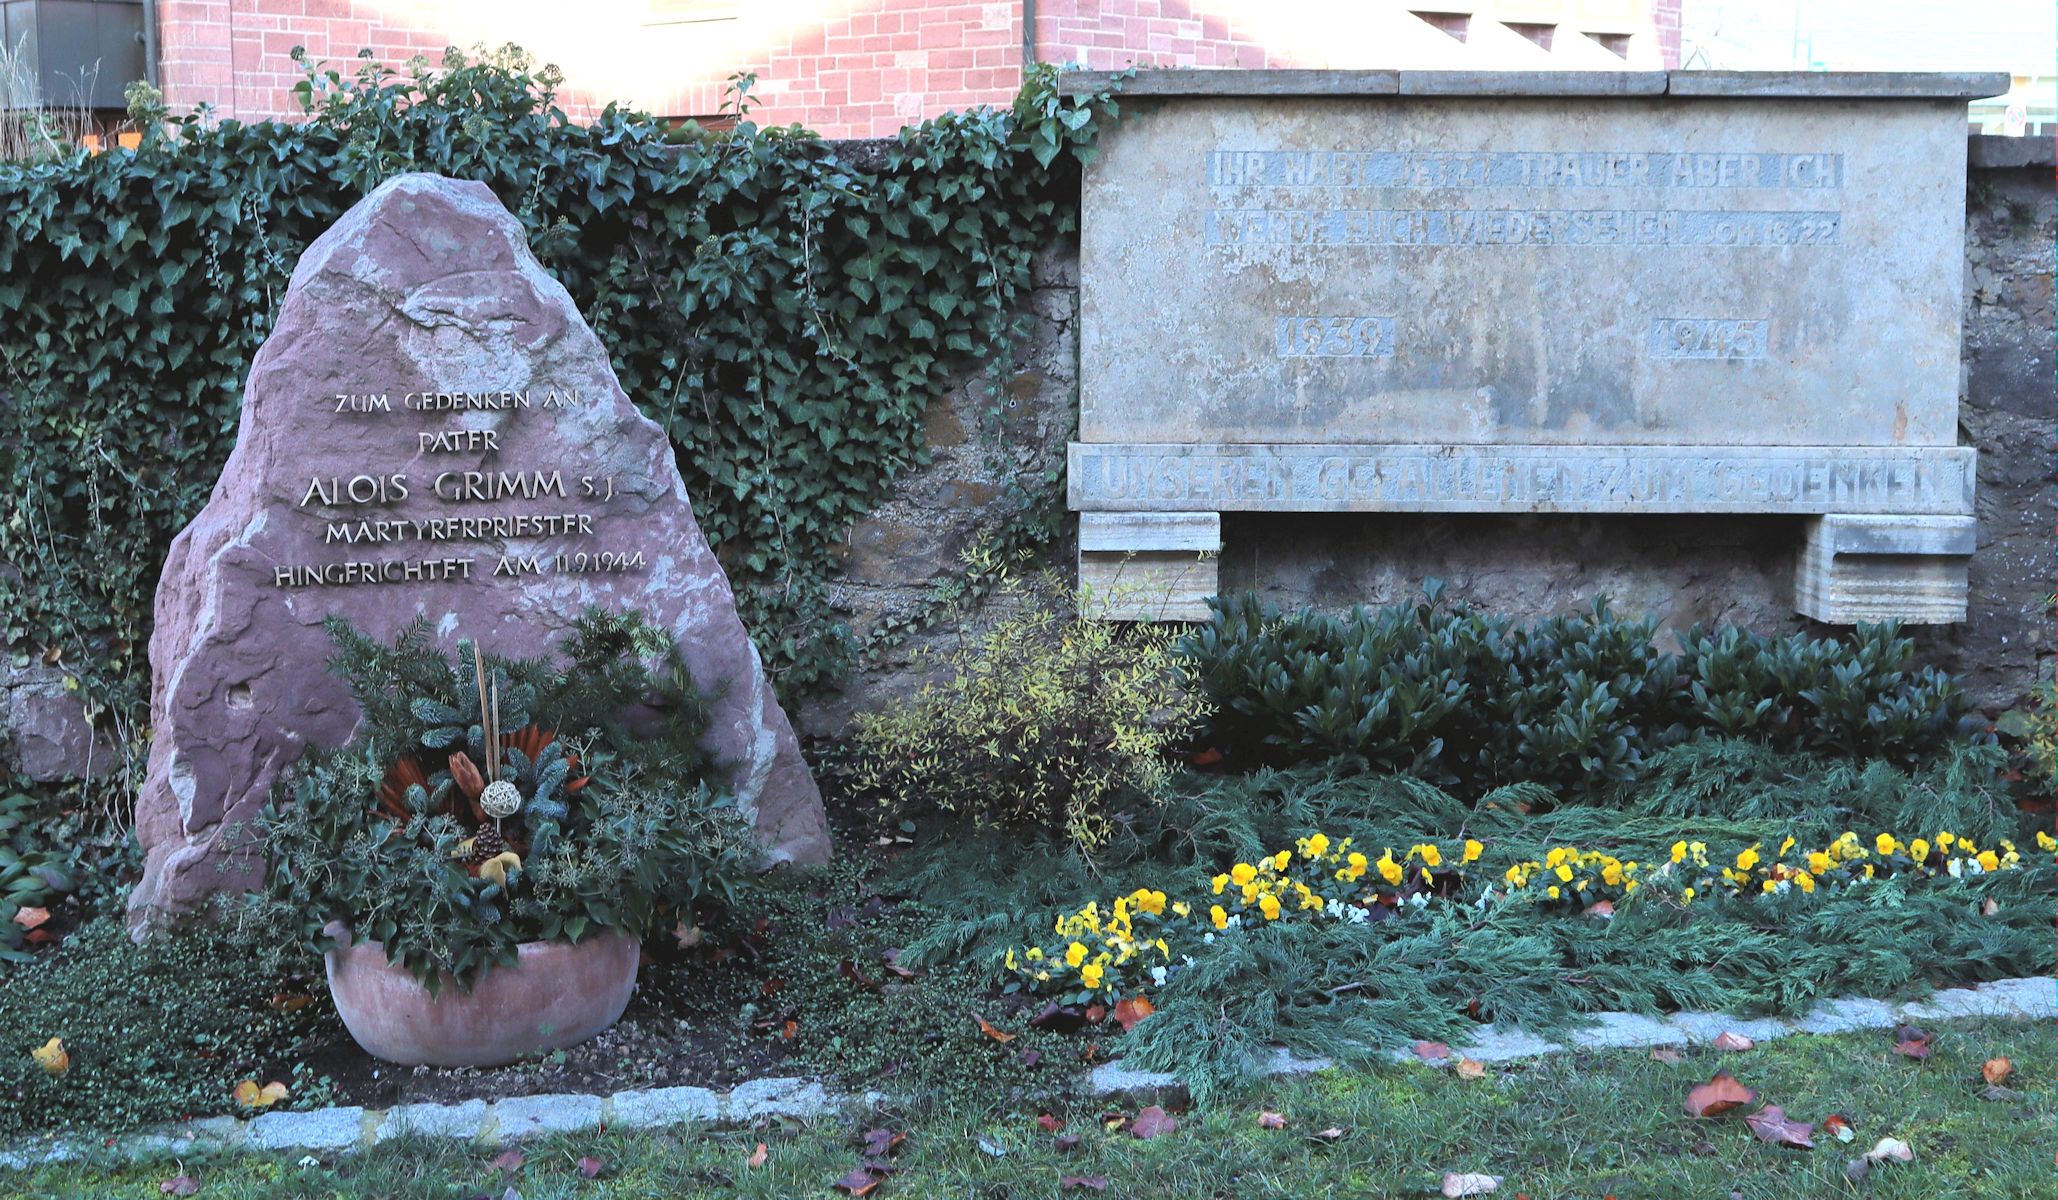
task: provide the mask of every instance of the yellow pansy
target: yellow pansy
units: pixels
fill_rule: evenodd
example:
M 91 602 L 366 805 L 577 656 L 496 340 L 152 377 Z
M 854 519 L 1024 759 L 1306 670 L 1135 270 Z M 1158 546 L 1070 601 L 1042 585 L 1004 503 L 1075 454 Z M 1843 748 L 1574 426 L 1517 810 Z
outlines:
M 1679 864 L 1683 862 L 1686 856 L 1688 847 L 1686 841 L 1677 841 L 1671 846 L 1670 855 L 1672 863 Z
M 1228 920 L 1225 910 L 1219 905 L 1210 907 L 1210 919 L 1216 929 L 1221 930 L 1227 928 Z
M 1329 840 L 1325 834 L 1315 833 L 1306 839 L 1304 843 L 1306 856 L 1313 859 L 1319 859 L 1325 856 L 1329 847 Z
M 1784 839 L 1776 857 L 1783 859 L 1796 843 L 1796 839 L 1790 835 Z
M 1831 870 L 1833 865 L 1829 855 L 1821 851 L 1810 852 L 1807 859 L 1809 871 L 1818 875 L 1824 874 Z
M 1087 956 L 1087 949 L 1085 945 L 1076 941 L 1068 945 L 1065 956 L 1065 960 L 1068 966 L 1076 968 L 1080 966 Z
M 1230 873 L 1230 879 L 1239 886 L 1247 886 L 1256 879 L 1257 873 L 1256 868 L 1249 864 L 1240 862 L 1235 864 Z
M 1287 850 L 1280 850 L 1273 858 L 1272 866 L 1275 871 L 1284 871 L 1287 867 L 1291 860 L 1292 852 Z
M 1754 868 L 1760 860 L 1760 855 L 1757 847 L 1753 846 L 1739 853 L 1736 859 L 1736 866 L 1738 870 L 1747 872 Z
M 1908 852 L 1911 859 L 1919 863 L 1926 859 L 1931 849 L 1930 843 L 1925 839 L 1918 837 L 1908 845 Z
M 1268 893 L 1259 898 L 1259 907 L 1261 912 L 1267 920 L 1275 920 L 1279 917 L 1281 909 L 1277 897 Z
M 1568 882 L 1572 880 L 1574 873 L 1573 868 L 1568 865 L 1561 864 L 1556 868 L 1555 873 L 1558 879 L 1562 882 Z
M 1981 867 L 1987 871 L 1995 871 L 1999 869 L 1999 860 L 1994 851 L 1990 850 L 1980 851 L 1976 858 Z
M 1696 890 L 1691 887 L 1686 887 L 1682 893 L 1682 899 L 1683 903 L 1689 903 L 1695 898 Z
M 1948 831 L 1939 832 L 1935 840 L 1936 846 L 1941 849 L 1948 850 L 1955 840 L 1955 835 Z
M 2036 835 L 2037 845 L 2046 852 L 2058 852 L 2058 838 L 2045 831 L 2038 831 Z
M 1775 891 L 1777 887 L 1777 881 L 1768 878 L 1762 882 L 1762 891 L 1769 894 Z
M 1875 838 L 1875 850 L 1881 857 L 1892 856 L 1900 847 L 1900 843 L 1891 833 L 1881 832 Z
M 1437 868 L 1441 866 L 1440 848 L 1433 844 L 1423 844 L 1415 848 L 1425 864 L 1431 868 Z
M 1013 971 L 1018 969 L 1018 964 L 1014 948 L 1011 947 L 1005 955 L 1004 964 L 1008 970 Z
M 1190 916 L 1191 912 L 1191 907 L 1185 902 L 1174 902 L 1171 906 L 1173 913 L 1177 916 L 1182 918 Z
M 1620 865 L 1616 862 L 1610 861 L 1603 866 L 1602 877 L 1603 881 L 1610 886 L 1619 886 L 1622 881 L 1622 873 Z
M 1101 985 L 1104 967 L 1097 962 L 1085 966 L 1081 971 L 1081 978 L 1084 985 L 1090 989 L 1097 988 Z
M 1483 843 L 1473 839 L 1465 839 L 1461 859 L 1461 865 L 1470 863 L 1479 859 L 1483 852 Z
M 1560 889 L 1554 885 L 1546 889 L 1546 893 L 1549 898 L 1555 900 L 1560 898 Z
M 1793 877 L 1793 882 L 1805 893 L 1812 893 L 1816 888 L 1815 878 L 1808 872 L 1802 871 L 1796 873 Z
M 1044 951 L 1039 947 L 1030 947 L 1026 952 L 1024 956 L 1026 961 L 1034 962 L 1044 958 Z
M 1394 861 L 1390 849 L 1383 853 L 1377 864 L 1379 871 L 1389 885 L 1398 885 L 1402 880 L 1404 873 L 1400 865 Z
M 1218 874 L 1211 879 L 1213 894 L 1220 895 L 1230 880 L 1230 874 Z

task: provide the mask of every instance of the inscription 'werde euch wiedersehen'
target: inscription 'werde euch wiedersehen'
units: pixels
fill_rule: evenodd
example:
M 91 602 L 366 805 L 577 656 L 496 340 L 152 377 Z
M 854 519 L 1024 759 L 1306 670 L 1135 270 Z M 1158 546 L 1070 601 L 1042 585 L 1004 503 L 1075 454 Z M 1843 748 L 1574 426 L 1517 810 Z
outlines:
M 1583 152 L 1449 152 L 1321 150 L 1215 150 L 1207 153 L 1207 183 L 1216 187 L 1329 188 L 1627 188 L 1692 189 L 1741 188 L 1836 189 L 1843 183 L 1843 155 L 1834 153 L 1680 152 L 1587 151 Z
M 1165 447 L 1073 443 L 1068 464 L 1072 507 L 1092 510 L 1594 512 L 1967 513 L 1971 511 L 1973 453 L 1960 448 L 1862 448 L 1827 452 L 1804 449 L 1711 447 L 1273 446 Z
M 555 467 L 525 469 L 495 462 L 488 468 L 372 471 L 352 476 L 310 476 L 295 502 L 323 522 L 323 544 L 354 548 L 413 543 L 437 546 L 436 554 L 423 557 L 361 558 L 275 565 L 274 585 L 283 588 L 431 582 L 488 576 L 637 571 L 647 567 L 643 551 L 600 549 L 578 540 L 596 536 L 598 513 L 578 510 L 582 504 L 605 505 L 625 484 L 610 475 L 577 474 Z M 527 410 L 564 410 L 582 407 L 587 400 L 576 388 L 481 392 L 341 393 L 327 399 L 333 412 L 357 416 L 424 413 L 506 412 L 512 420 Z M 404 449 L 425 457 L 452 454 L 501 454 L 501 429 L 430 428 L 409 430 Z M 553 540 L 567 542 L 551 554 L 509 553 L 506 542 Z M 490 569 L 452 544 L 468 542 L 491 554 Z M 480 514 L 456 506 L 511 503 L 525 508 Z M 427 513 L 393 511 L 407 503 L 434 503 L 442 511 Z

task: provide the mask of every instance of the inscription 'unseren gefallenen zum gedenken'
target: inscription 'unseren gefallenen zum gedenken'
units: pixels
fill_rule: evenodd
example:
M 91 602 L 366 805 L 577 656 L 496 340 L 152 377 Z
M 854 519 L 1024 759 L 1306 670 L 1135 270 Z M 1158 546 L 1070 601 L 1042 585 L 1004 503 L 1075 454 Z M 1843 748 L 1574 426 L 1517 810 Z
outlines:
M 310 475 L 296 487 L 295 506 L 316 515 L 323 525 L 322 541 L 346 556 L 325 562 L 276 564 L 273 583 L 281 588 L 422 582 L 539 574 L 641 571 L 646 565 L 644 552 L 598 549 L 581 540 L 595 537 L 602 514 L 586 509 L 609 502 L 623 484 L 612 476 L 570 473 L 556 467 L 520 466 L 495 462 L 502 450 L 500 429 L 420 428 L 409 430 L 409 450 L 429 467 L 342 476 Z M 577 389 L 529 389 L 517 391 L 337 394 L 321 401 L 335 412 L 372 419 L 397 412 L 425 414 L 505 410 L 513 420 L 526 410 L 565 410 L 588 403 Z M 561 541 L 551 553 L 509 553 L 507 541 Z M 484 456 L 487 466 L 437 468 L 436 455 Z M 400 505 L 426 501 L 439 507 L 429 514 L 395 512 Z M 433 552 L 395 555 L 388 548 L 420 546 Z

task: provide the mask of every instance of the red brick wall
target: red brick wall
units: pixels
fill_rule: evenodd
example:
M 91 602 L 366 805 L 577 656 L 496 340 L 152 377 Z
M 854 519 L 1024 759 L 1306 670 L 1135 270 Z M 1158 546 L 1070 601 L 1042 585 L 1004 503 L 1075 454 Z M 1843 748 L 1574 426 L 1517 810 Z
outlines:
M 920 118 L 979 105 L 1006 105 L 1019 89 L 1022 67 L 1021 0 L 735 0 L 726 7 L 694 8 L 690 0 L 648 0 L 647 7 L 602 7 L 604 25 L 579 24 L 571 6 L 548 0 L 160 0 L 160 81 L 175 108 L 208 102 L 223 116 L 250 119 L 298 113 L 290 88 L 302 77 L 288 56 L 296 45 L 348 72 L 360 47 L 397 66 L 418 53 L 439 60 L 446 44 L 524 42 L 540 59 L 560 61 L 568 77 L 559 102 L 576 117 L 589 116 L 610 99 L 669 116 L 705 116 L 719 110 L 729 73 L 749 68 L 759 75 L 753 118 L 764 124 L 802 123 L 829 137 L 884 136 Z M 1394 65 L 1393 55 L 1423 66 L 1464 65 L 1461 46 L 1415 23 L 1404 0 L 1335 0 L 1338 36 L 1322 36 L 1328 17 L 1293 31 L 1278 20 L 1279 0 L 1036 0 L 1036 49 L 1041 60 L 1113 70 L 1127 65 L 1241 67 Z M 1678 63 L 1680 0 L 1648 0 L 1665 66 Z M 694 21 L 666 21 L 652 15 L 685 11 Z

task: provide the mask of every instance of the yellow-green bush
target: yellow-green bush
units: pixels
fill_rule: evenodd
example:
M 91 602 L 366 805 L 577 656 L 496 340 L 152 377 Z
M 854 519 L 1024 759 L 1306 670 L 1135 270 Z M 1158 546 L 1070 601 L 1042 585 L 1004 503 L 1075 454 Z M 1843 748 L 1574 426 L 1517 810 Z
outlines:
M 1156 801 L 1168 781 L 1167 753 L 1205 714 L 1205 704 L 1179 685 L 1170 637 L 1158 630 L 1079 620 L 1042 611 L 1004 619 L 947 656 L 948 677 L 900 705 L 855 719 L 851 779 L 857 794 L 877 801 L 884 816 L 896 819 L 929 809 L 959 814 L 983 825 L 1060 830 L 1088 850 L 1104 842 L 1123 803 Z

